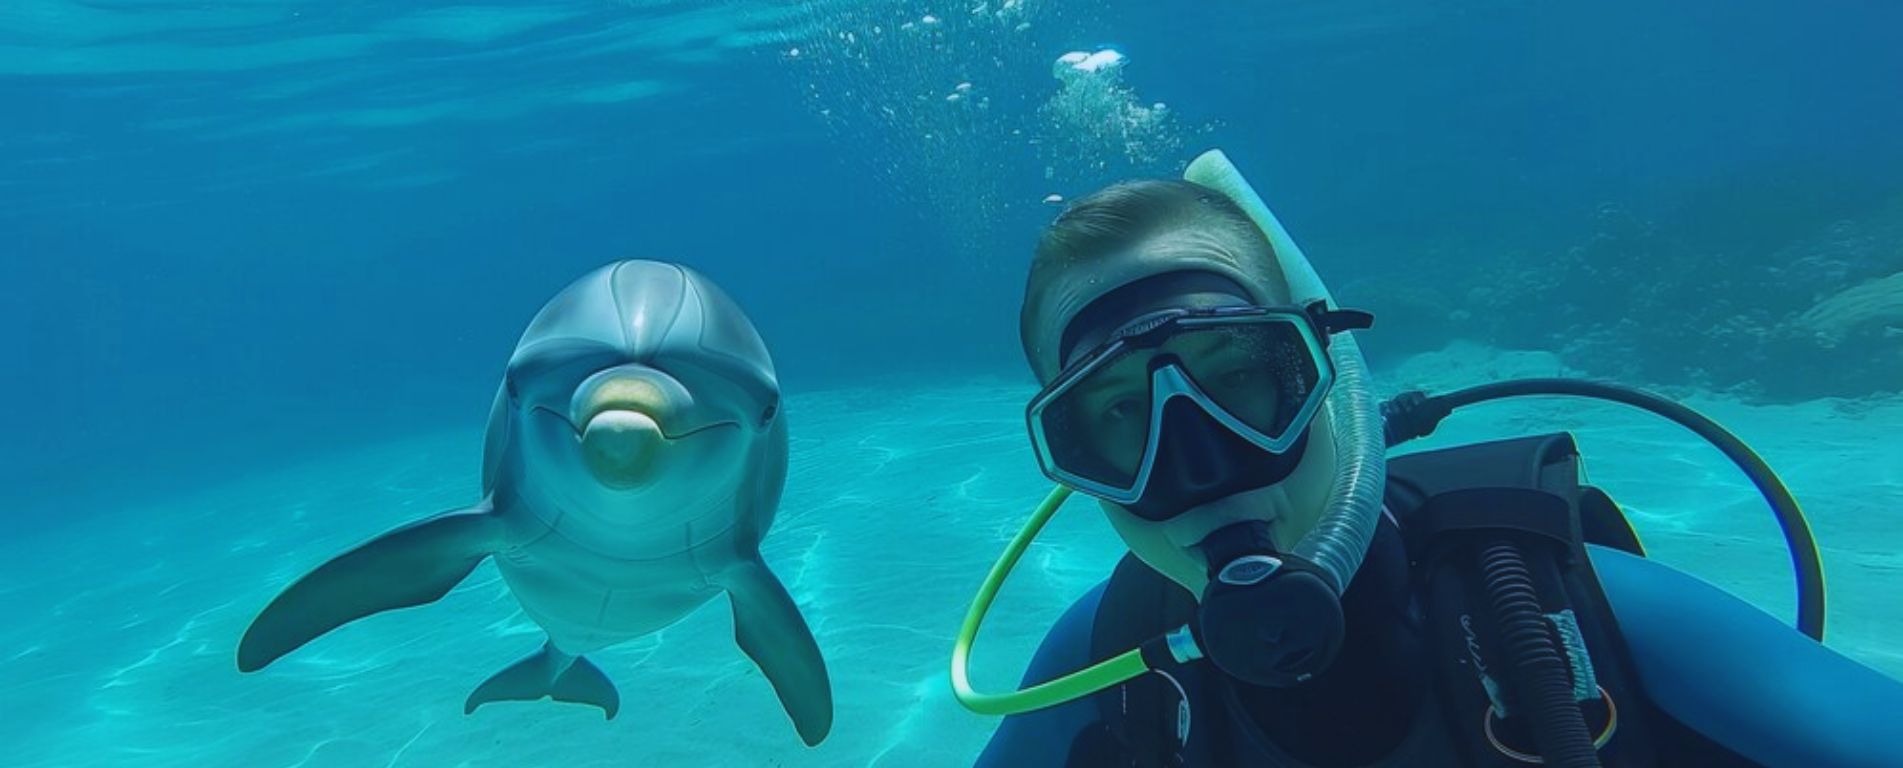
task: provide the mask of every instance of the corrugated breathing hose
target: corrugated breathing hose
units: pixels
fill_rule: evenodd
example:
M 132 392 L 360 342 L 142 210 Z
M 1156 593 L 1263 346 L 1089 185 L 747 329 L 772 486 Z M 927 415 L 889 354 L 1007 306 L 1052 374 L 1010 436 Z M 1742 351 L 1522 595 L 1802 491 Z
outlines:
M 1510 700 L 1530 724 L 1536 746 L 1546 765 L 1561 768 L 1598 768 L 1601 764 L 1584 716 L 1574 697 L 1570 669 L 1555 632 L 1540 605 L 1524 555 L 1515 543 L 1502 538 L 1482 546 L 1480 560 L 1483 582 L 1497 626 L 1507 667 Z

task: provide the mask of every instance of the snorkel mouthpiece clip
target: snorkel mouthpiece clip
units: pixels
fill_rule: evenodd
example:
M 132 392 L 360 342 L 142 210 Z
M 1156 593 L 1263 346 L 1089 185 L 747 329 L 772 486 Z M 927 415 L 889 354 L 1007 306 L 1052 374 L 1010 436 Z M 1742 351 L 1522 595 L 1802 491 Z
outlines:
M 1364 310 L 1345 308 L 1329 309 L 1326 300 L 1315 300 L 1302 307 L 1324 347 L 1328 345 L 1331 337 L 1340 333 L 1353 330 L 1365 330 L 1373 327 L 1375 317 L 1372 313 Z

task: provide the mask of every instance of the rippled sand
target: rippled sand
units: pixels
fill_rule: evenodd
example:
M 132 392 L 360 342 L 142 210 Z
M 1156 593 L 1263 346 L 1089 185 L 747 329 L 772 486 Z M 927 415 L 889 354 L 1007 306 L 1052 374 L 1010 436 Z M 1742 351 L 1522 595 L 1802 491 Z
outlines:
M 981 575 L 1046 487 L 1028 451 L 1020 414 L 1029 387 L 1017 381 L 975 380 L 930 385 L 896 384 L 793 396 L 794 460 L 785 502 L 765 552 L 812 622 L 833 674 L 838 713 L 834 734 L 818 749 L 802 748 L 764 680 L 731 642 L 731 620 L 721 600 L 661 633 L 593 656 L 622 689 L 623 711 L 611 722 L 594 709 L 548 702 L 491 705 L 469 717 L 460 708 L 472 686 L 541 643 L 488 564 L 440 603 L 366 619 L 314 642 L 259 674 L 239 675 L 232 654 L 246 622 L 281 586 L 329 556 L 389 527 L 476 499 L 480 425 L 346 450 L 293 466 L 210 470 L 199 493 L 142 501 L 0 546 L 0 738 L 11 766 L 623 766 L 628 765 L 907 766 L 969 765 L 995 723 L 961 710 L 948 694 L 945 668 L 953 634 Z M 1785 618 L 1793 603 L 1789 563 L 1764 504 L 1720 455 L 1673 425 L 1611 407 L 1556 400 L 1488 407 L 1451 419 L 1437 443 L 1567 428 L 1579 435 L 1591 475 L 1629 508 L 1652 555 L 1701 575 Z M 1807 504 L 1830 571 L 1832 645 L 1891 674 L 1903 674 L 1902 623 L 1893 595 L 1903 569 L 1903 401 L 1755 407 L 1703 396 L 1691 400 L 1757 447 Z M 1050 620 L 1108 572 L 1121 547 L 1089 505 L 1073 502 L 1027 558 L 992 614 L 975 661 L 981 687 L 1010 685 Z M 1386 378 L 1393 384 L 1451 386 L 1514 373 L 1550 373 L 1547 358 L 1464 351 L 1416 360 Z

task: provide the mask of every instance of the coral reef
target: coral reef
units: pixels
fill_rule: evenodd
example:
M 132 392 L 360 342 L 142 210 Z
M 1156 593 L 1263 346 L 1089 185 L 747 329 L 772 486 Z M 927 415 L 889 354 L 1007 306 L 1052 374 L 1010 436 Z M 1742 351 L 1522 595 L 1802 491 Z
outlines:
M 1886 277 L 1870 280 L 1846 289 L 1823 300 L 1796 318 L 1795 324 L 1798 328 L 1816 333 L 1821 344 L 1834 347 L 1852 336 L 1856 331 L 1877 327 L 1887 336 L 1903 330 L 1903 271 Z
M 1369 349 L 1384 356 L 1435 349 L 1452 338 L 1466 338 L 1501 348 L 1551 351 L 1584 375 L 1621 379 L 1650 386 L 1695 386 L 1762 400 L 1844 397 L 1903 391 L 1903 197 L 1862 211 L 1854 218 L 1814 225 L 1796 236 L 1752 237 L 1747 220 L 1723 231 L 1724 221 L 1653 221 L 1617 206 L 1601 207 L 1586 242 L 1551 253 L 1503 253 L 1467 262 L 1476 266 L 1465 274 L 1390 274 L 1346 285 L 1348 292 L 1382 318 Z

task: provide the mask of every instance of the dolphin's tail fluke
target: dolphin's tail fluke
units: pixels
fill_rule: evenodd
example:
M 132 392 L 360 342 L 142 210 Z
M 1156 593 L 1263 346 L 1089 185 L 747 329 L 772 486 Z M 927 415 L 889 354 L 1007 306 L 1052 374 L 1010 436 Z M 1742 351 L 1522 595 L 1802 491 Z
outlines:
M 602 709 L 609 720 L 619 711 L 619 695 L 614 685 L 599 668 L 585 658 L 568 655 L 548 644 L 539 651 L 498 672 L 479 686 L 466 700 L 465 713 L 472 713 L 483 704 L 498 701 L 535 701 L 546 697 L 559 701 L 592 705 Z
M 477 506 L 432 517 L 388 532 L 329 561 L 297 581 L 269 603 L 247 629 L 238 647 L 237 662 L 241 672 L 254 672 L 313 639 L 341 625 L 378 612 L 430 603 L 444 596 L 497 548 L 503 529 L 486 500 Z

